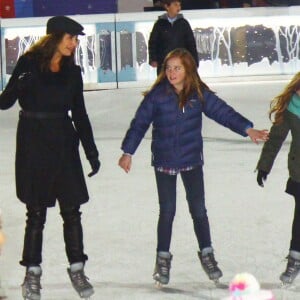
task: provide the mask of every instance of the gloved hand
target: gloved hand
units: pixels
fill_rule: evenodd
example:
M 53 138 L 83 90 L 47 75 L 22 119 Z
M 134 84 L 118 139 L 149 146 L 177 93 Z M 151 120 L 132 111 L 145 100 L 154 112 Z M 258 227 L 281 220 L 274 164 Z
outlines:
M 264 187 L 264 181 L 266 181 L 268 173 L 267 172 L 262 170 L 258 170 L 257 178 L 257 182 L 259 186 Z
M 17 89 L 19 94 L 24 94 L 26 91 L 30 90 L 34 83 L 33 82 L 33 74 L 30 72 L 25 72 L 20 74 L 16 83 Z
M 94 158 L 89 159 L 89 162 L 91 166 L 92 170 L 93 171 L 88 174 L 88 177 L 92 177 L 93 176 L 97 173 L 98 173 L 99 169 L 100 169 L 101 163 L 98 158 L 99 157 L 96 157 Z

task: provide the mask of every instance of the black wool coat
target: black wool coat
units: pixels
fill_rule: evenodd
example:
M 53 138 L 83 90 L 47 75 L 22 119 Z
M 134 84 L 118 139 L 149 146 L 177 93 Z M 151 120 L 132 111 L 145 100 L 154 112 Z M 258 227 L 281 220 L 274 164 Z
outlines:
M 192 55 L 198 67 L 199 62 L 194 35 L 190 25 L 186 19 L 184 18 L 182 14 L 179 14 L 173 24 L 168 21 L 167 14 L 162 14 L 155 23 L 152 29 L 149 40 L 148 44 L 149 58 L 149 64 L 153 61 L 157 61 L 160 68 L 166 55 L 171 51 L 177 48 L 184 48 L 188 50 Z
M 36 206 L 54 206 L 57 198 L 65 205 L 69 206 L 79 205 L 88 201 L 89 197 L 83 173 L 79 152 L 79 141 L 82 143 L 87 159 L 98 157 L 98 153 L 89 119 L 86 110 L 83 95 L 83 85 L 80 67 L 75 65 L 63 66 L 59 72 L 41 72 L 34 54 L 26 54 L 20 57 L 9 81 L 0 98 L 0 109 L 8 109 L 14 105 L 17 100 L 23 111 L 28 112 L 40 112 L 49 114 L 58 113 L 65 117 L 55 118 L 47 118 L 25 117 L 20 114 L 17 130 L 17 139 L 15 169 L 16 175 L 16 187 L 17 197 L 24 203 Z

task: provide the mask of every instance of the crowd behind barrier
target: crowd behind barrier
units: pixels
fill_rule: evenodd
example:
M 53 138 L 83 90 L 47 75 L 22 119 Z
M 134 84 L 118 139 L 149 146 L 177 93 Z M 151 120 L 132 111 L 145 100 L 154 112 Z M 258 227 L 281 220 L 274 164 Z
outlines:
M 182 9 L 186 10 L 197 9 L 207 9 L 222 8 L 257 7 L 282 6 L 280 7 L 287 6 L 293 6 L 300 5 L 300 0 L 181 0 L 182 5 Z M 152 10 L 158 10 L 158 8 L 162 9 L 163 0 L 153 0 L 153 5 Z M 147 8 L 148 11 L 152 9 Z
M 214 80 L 225 81 L 231 78 L 240 80 L 250 77 L 262 78 L 262 76 L 271 77 L 277 76 L 289 78 L 299 70 L 300 62 L 300 49 L 299 45 L 300 33 L 299 19 L 300 11 L 300 5 L 290 7 L 278 7 L 195 10 L 183 11 L 185 18 L 189 20 L 195 37 L 199 59 L 199 71 L 202 77 Z M 156 77 L 156 70 L 148 64 L 148 39 L 154 22 L 162 11 L 139 13 L 81 15 L 71 16 L 85 26 L 86 35 L 80 37 L 80 44 L 76 53 L 76 61 L 82 68 L 85 89 L 93 89 L 144 86 L 149 86 Z M 48 17 L 37 17 L 33 18 L 20 18 L 0 19 L 1 25 L 1 58 L 0 90 L 4 87 L 8 80 L 19 56 L 33 43 L 41 36 L 45 34 L 45 27 Z

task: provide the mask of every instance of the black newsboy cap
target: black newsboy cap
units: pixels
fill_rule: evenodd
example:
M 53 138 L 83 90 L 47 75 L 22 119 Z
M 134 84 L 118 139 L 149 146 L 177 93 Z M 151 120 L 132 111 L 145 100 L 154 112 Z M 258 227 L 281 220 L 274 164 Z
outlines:
M 68 33 L 72 35 L 86 35 L 83 31 L 84 27 L 74 20 L 68 17 L 64 16 L 54 16 L 48 20 L 47 25 L 46 33 L 48 34 L 61 33 Z

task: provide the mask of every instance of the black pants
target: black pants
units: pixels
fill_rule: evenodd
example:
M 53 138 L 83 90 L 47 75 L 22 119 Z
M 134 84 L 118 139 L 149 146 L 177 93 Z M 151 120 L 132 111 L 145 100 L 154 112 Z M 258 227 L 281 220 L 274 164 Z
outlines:
M 47 207 L 38 208 L 27 205 L 27 218 L 25 232 L 23 252 L 22 259 L 19 264 L 27 267 L 41 265 L 42 260 L 43 231 L 46 219 Z M 60 213 L 64 222 L 63 227 L 65 246 L 67 257 L 70 264 L 77 262 L 85 262 L 88 258 L 83 251 L 83 234 L 81 222 L 81 217 L 80 206 L 74 207 L 65 207 L 60 204 Z
M 295 204 L 294 217 L 292 227 L 292 237 L 290 245 L 290 250 L 292 250 L 300 252 L 300 198 L 299 196 L 295 196 Z

